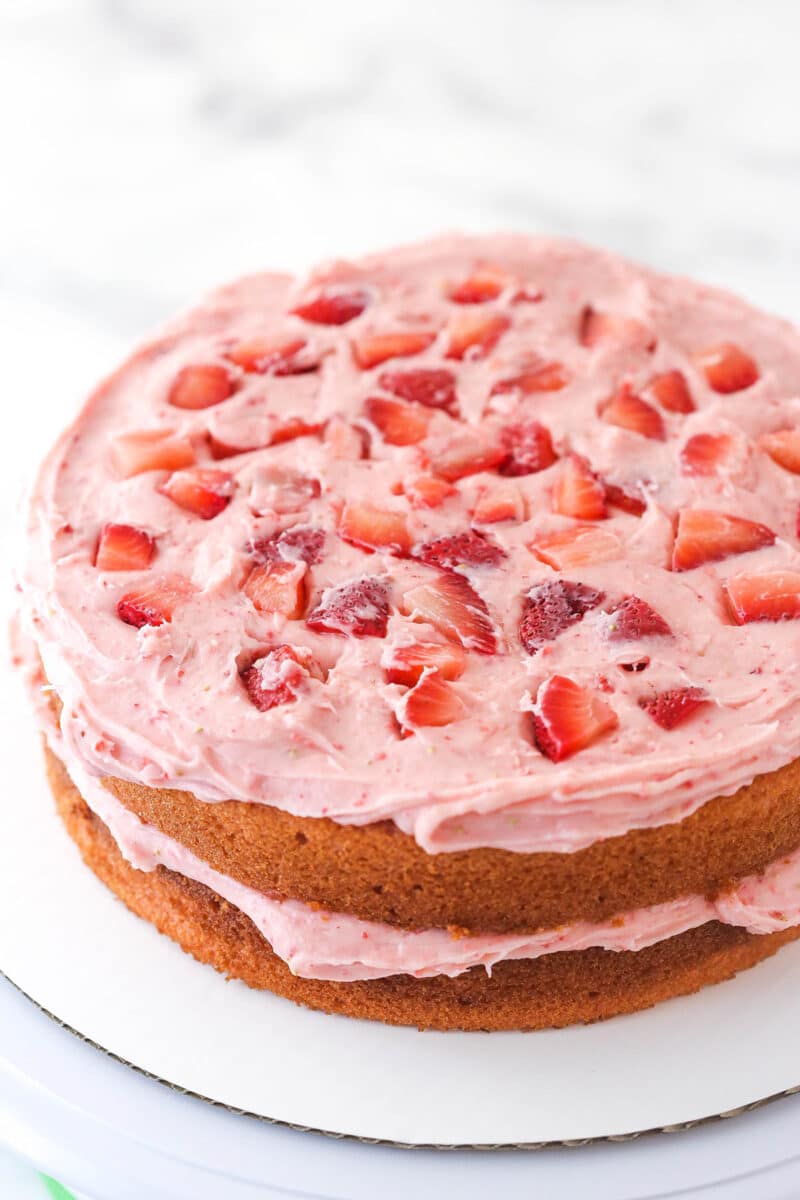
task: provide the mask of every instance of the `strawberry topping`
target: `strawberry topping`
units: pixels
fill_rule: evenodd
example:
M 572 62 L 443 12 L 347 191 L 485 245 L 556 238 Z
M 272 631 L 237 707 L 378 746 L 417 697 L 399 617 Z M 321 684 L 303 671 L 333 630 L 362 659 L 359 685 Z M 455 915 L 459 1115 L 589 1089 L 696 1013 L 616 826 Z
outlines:
M 764 525 L 744 518 L 712 510 L 684 509 L 679 513 L 677 532 L 673 554 L 672 569 L 676 571 L 690 570 L 705 563 L 717 561 L 736 555 L 756 550 L 775 543 L 775 533 Z
M 508 521 L 524 521 L 526 512 L 525 499 L 519 487 L 509 480 L 502 480 L 482 490 L 476 502 L 472 519 L 478 524 L 490 524 Z
M 800 429 L 787 429 L 777 432 L 764 435 L 760 440 L 760 444 L 765 451 L 778 465 L 795 474 L 800 474 Z
M 634 392 L 629 384 L 623 384 L 618 391 L 600 406 L 600 416 L 608 423 L 655 440 L 666 440 L 666 430 L 663 419 L 658 411 Z
M 95 566 L 103 571 L 136 570 L 146 568 L 150 565 L 155 552 L 155 539 L 144 531 L 127 524 L 108 523 L 101 529 L 95 557 Z
M 256 337 L 238 343 L 226 352 L 226 357 L 247 372 L 262 374 L 297 374 L 316 369 L 318 362 L 310 357 L 303 357 L 299 354 L 307 346 L 304 338 L 272 337 Z
M 325 530 L 301 526 L 295 526 L 269 538 L 258 539 L 252 544 L 251 551 L 255 559 L 264 562 L 304 562 L 308 565 L 313 565 L 321 561 L 326 538 Z
M 506 557 L 505 551 L 487 538 L 474 531 L 467 531 L 459 534 L 443 536 L 415 548 L 414 557 L 430 565 L 453 571 L 465 567 L 498 566 Z
M 296 700 L 309 675 L 307 666 L 300 654 L 292 646 L 280 645 L 264 654 L 241 673 L 242 682 L 252 702 L 258 710 L 264 712 L 276 707 Z
M 687 414 L 695 410 L 695 406 L 685 377 L 680 370 L 672 370 L 653 377 L 646 386 L 645 391 L 648 397 L 654 400 L 663 408 L 670 412 Z
M 708 384 L 714 391 L 724 394 L 734 393 L 752 386 L 759 378 L 759 371 L 754 359 L 734 343 L 724 342 L 693 354 L 693 362 L 704 374 Z
M 356 637 L 376 636 L 381 638 L 386 636 L 390 612 L 389 591 L 383 580 L 377 578 L 365 577 L 325 589 L 319 602 L 306 619 L 306 623 L 312 630 Z
M 594 348 L 607 343 L 615 343 L 636 348 L 641 348 L 651 351 L 655 348 L 656 340 L 651 331 L 641 322 L 634 318 L 603 312 L 588 306 L 581 313 L 579 328 L 579 339 L 585 347 Z
M 696 687 L 681 687 L 662 692 L 651 698 L 640 698 L 639 706 L 663 729 L 670 730 L 683 723 L 699 709 L 708 703 L 708 697 L 703 689 Z
M 117 606 L 117 613 L 122 621 L 137 628 L 145 626 L 158 626 L 171 621 L 174 612 L 180 603 L 188 599 L 195 592 L 192 584 L 185 578 L 178 576 L 170 576 L 150 581 L 141 587 L 127 593 L 122 597 Z
M 502 474 L 515 477 L 536 473 L 552 465 L 557 458 L 549 431 L 537 421 L 531 420 L 508 425 L 503 432 L 503 442 L 506 453 L 499 467 Z
M 759 574 L 738 574 L 724 582 L 723 587 L 733 619 L 737 624 L 742 625 L 756 621 L 779 621 L 800 619 L 800 572 L 788 570 Z
M 490 470 L 498 466 L 508 458 L 508 451 L 504 446 L 465 427 L 463 432 L 428 445 L 428 453 L 430 468 L 437 476 L 451 483 L 468 476 Z
M 495 347 L 505 331 L 510 327 L 511 321 L 505 313 L 467 310 L 455 314 L 449 323 L 447 357 L 456 360 L 467 359 L 474 360 L 484 357 Z
M 604 593 L 581 583 L 559 579 L 547 581 L 531 588 L 524 600 L 524 606 L 519 632 L 522 645 L 529 654 L 534 654 L 556 638 L 565 630 L 580 621 L 587 612 L 597 607 L 604 600 Z
M 402 399 L 431 408 L 441 409 L 453 413 L 457 410 L 457 400 L 454 374 L 446 369 L 431 369 L 420 368 L 412 370 L 384 372 L 378 378 L 378 384 L 381 388 Z
M 565 530 L 539 535 L 530 547 L 533 552 L 539 559 L 557 570 L 564 571 L 592 563 L 608 561 L 621 557 L 623 550 L 622 542 L 613 531 L 599 526 L 581 524 Z
M 604 481 L 606 499 L 609 505 L 636 516 L 642 516 L 646 510 L 646 504 L 641 485 L 624 486 Z
M 523 395 L 529 395 L 560 390 L 569 383 L 569 375 L 561 363 L 551 362 L 525 371 L 497 382 L 491 387 L 490 396 L 519 392 Z
M 572 453 L 565 459 L 561 474 L 554 488 L 552 502 L 553 510 L 563 515 L 583 520 L 597 520 L 607 517 L 606 489 L 594 473 L 585 459 Z
M 416 685 L 404 695 L 398 707 L 398 718 L 402 727 L 439 727 L 448 725 L 464 716 L 466 712 L 465 706 L 455 690 L 437 672 L 422 677 Z
M 449 299 L 455 303 L 462 304 L 481 304 L 498 298 L 509 284 L 508 276 L 497 268 L 487 267 L 479 267 L 448 292 Z
M 420 475 L 413 478 L 404 488 L 405 494 L 413 508 L 437 508 L 448 499 L 458 494 L 458 490 L 445 480 L 429 475 Z
M 366 502 L 351 501 L 346 504 L 339 521 L 338 534 L 346 541 L 361 548 L 369 550 L 383 550 L 396 555 L 407 555 L 411 549 L 411 539 L 408 531 L 405 514 L 397 511 L 380 509 Z
M 647 602 L 636 596 L 631 595 L 626 597 L 609 611 L 610 620 L 607 627 L 609 640 L 635 640 L 652 636 L 672 636 L 672 630 L 666 621 Z
M 494 654 L 497 649 L 497 639 L 485 602 L 466 579 L 460 574 L 443 573 L 437 578 L 419 585 L 403 595 L 402 611 L 413 619 L 431 624 L 444 636 L 482 654 Z
M 279 613 L 289 619 L 296 619 L 302 616 L 305 610 L 305 577 L 307 568 L 305 563 L 301 561 L 289 562 L 273 561 L 254 566 L 242 589 L 258 611 L 264 613 Z
M 237 388 L 237 382 L 226 367 L 213 364 L 186 366 L 178 374 L 173 382 L 168 395 L 168 403 L 178 408 L 193 410 L 205 409 L 220 403 L 233 395 Z
M 681 469 L 684 474 L 703 476 L 710 476 L 715 474 L 731 456 L 733 449 L 733 439 L 727 434 L 698 433 L 689 438 L 682 448 L 680 454 Z
M 419 442 L 427 435 L 429 424 L 429 416 L 425 410 L 400 400 L 377 396 L 366 399 L 365 411 L 368 418 L 379 430 L 384 441 L 391 445 L 408 446 Z
M 454 680 L 460 678 L 466 668 L 467 658 L 465 651 L 458 645 L 452 642 L 445 644 L 425 642 L 418 642 L 407 645 L 392 648 L 381 660 L 388 682 L 409 686 L 413 686 L 420 678 L 424 671 L 435 672 L 446 680 Z
M 181 507 L 205 520 L 213 519 L 224 510 L 231 500 L 234 489 L 233 477 L 228 473 L 217 469 L 201 468 L 191 468 L 173 473 L 157 490 Z
M 117 435 L 112 442 L 112 457 L 118 472 L 126 478 L 152 470 L 178 470 L 195 462 L 195 451 L 188 438 L 174 436 L 164 429 Z
M 341 326 L 360 316 L 369 303 L 369 294 L 362 290 L 353 290 L 349 291 L 321 292 L 316 296 L 296 306 L 291 312 L 309 322 L 320 325 Z
M 353 355 L 356 363 L 361 369 L 370 369 L 391 358 L 412 356 L 422 352 L 432 345 L 436 336 L 435 332 L 422 330 L 366 335 L 355 340 L 352 344 Z
M 618 719 L 614 711 L 600 696 L 565 676 L 554 675 L 539 687 L 533 712 L 534 738 L 539 750 L 554 762 L 562 761 L 590 745 L 606 733 L 617 727 Z

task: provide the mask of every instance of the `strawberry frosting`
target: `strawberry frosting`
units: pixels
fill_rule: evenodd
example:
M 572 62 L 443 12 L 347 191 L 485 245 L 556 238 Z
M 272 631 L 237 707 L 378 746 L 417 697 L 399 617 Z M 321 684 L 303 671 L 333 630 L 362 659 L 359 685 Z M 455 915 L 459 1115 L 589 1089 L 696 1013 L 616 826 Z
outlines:
M 140 351 L 95 393 L 49 455 L 33 491 L 22 607 L 47 675 L 63 703 L 61 730 L 69 758 L 86 779 L 114 775 L 151 786 L 186 789 L 205 802 L 236 798 L 357 825 L 390 818 L 430 853 L 488 846 L 520 851 L 571 851 L 632 829 L 674 821 L 800 756 L 799 621 L 800 579 L 800 456 L 791 435 L 800 425 L 800 338 L 793 327 L 716 290 L 651 272 L 576 244 L 517 236 L 449 238 L 354 263 L 334 263 L 301 280 L 261 274 L 222 289 Z M 110 522 L 140 531 L 132 570 L 104 569 L 97 542 Z M 393 665 L 417 641 L 459 650 L 412 676 Z M 481 939 L 474 962 L 533 951 Z M 601 597 L 576 614 L 574 595 Z M 454 967 L 450 938 L 439 961 Z

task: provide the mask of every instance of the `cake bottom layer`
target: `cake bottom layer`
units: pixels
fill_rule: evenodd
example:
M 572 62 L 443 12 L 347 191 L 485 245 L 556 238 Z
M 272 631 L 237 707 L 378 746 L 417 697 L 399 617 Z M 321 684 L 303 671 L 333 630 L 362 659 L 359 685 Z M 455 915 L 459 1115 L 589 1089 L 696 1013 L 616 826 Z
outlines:
M 728 978 L 767 957 L 800 934 L 800 927 L 760 936 L 714 921 L 636 952 L 593 949 L 549 954 L 537 959 L 501 962 L 489 977 L 480 967 L 453 978 L 441 976 L 419 980 L 403 974 L 382 979 L 342 983 L 296 977 L 273 951 L 250 919 L 207 887 L 162 867 L 147 873 L 135 869 L 123 857 L 107 828 L 89 809 L 58 758 L 47 749 L 47 771 L 59 813 L 89 868 L 135 913 L 149 921 L 197 959 L 254 988 L 268 990 L 309 1007 L 348 1016 L 441 1030 L 531 1030 L 592 1021 L 642 1009 Z

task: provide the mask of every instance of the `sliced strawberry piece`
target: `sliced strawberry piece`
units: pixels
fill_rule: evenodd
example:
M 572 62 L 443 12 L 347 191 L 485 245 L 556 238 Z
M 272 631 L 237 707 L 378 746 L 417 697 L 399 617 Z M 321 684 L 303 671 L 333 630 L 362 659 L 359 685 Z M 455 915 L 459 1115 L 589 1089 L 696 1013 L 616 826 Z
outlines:
M 241 673 L 242 682 L 252 702 L 259 711 L 268 711 L 274 707 L 295 701 L 309 676 L 307 665 L 292 646 L 280 645 L 269 651 Z
M 540 751 L 554 762 L 562 761 L 593 743 L 606 733 L 618 727 L 618 718 L 614 711 L 600 696 L 565 676 L 554 675 L 540 686 L 536 699 L 533 715 L 535 741 Z
M 652 636 L 672 636 L 672 630 L 666 621 L 647 602 L 636 596 L 629 595 L 608 611 L 610 620 L 607 626 L 607 633 L 610 640 L 635 640 Z
M 268 562 L 255 566 L 245 582 L 243 590 L 258 611 L 264 613 L 279 613 L 290 619 L 301 618 L 305 610 L 305 577 L 307 569 L 305 562 L 295 562 Z
M 618 343 L 635 347 L 639 346 L 651 352 L 657 343 L 654 334 L 641 322 L 636 319 L 620 315 L 603 312 L 588 306 L 582 310 L 579 327 L 579 339 L 584 347 L 593 348 L 605 343 Z
M 607 517 L 606 490 L 583 457 L 572 454 L 565 459 L 562 472 L 554 487 L 552 501 L 553 510 L 563 515 L 585 520 L 597 520 Z
M 623 550 L 622 542 L 611 530 L 599 526 L 584 524 L 549 534 L 540 535 L 530 547 L 534 554 L 542 561 L 556 569 L 562 571 L 597 562 L 609 561 L 621 557 Z
M 464 310 L 455 314 L 450 320 L 448 328 L 448 345 L 446 356 L 451 359 L 461 360 L 465 358 L 474 359 L 482 358 L 494 348 L 503 334 L 511 325 L 510 319 L 505 313 Z
M 315 631 L 358 637 L 372 636 L 385 637 L 390 613 L 389 594 L 386 584 L 381 579 L 365 577 L 338 586 L 325 589 L 319 602 L 306 620 L 306 624 Z
M 708 703 L 708 697 L 702 688 L 695 687 L 681 687 L 662 692 L 651 698 L 641 698 L 638 705 L 663 729 L 670 730 L 683 723 L 699 709 Z
M 672 370 L 654 376 L 646 386 L 645 391 L 648 397 L 658 402 L 660 406 L 668 411 L 678 413 L 689 413 L 695 410 L 696 406 L 693 400 L 685 377 L 680 370 Z
M 503 475 L 516 477 L 535 473 L 547 468 L 555 462 L 557 458 L 549 431 L 536 420 L 518 422 L 505 428 L 503 432 L 503 441 L 506 451 L 506 455 L 499 468 Z
M 437 476 L 451 483 L 465 477 L 495 468 L 508 457 L 508 450 L 502 445 L 492 441 L 474 431 L 466 429 L 445 440 L 441 440 L 428 448 L 429 463 L 431 468 Z
M 624 383 L 617 392 L 602 404 L 599 411 L 601 418 L 607 422 L 616 426 L 636 433 L 647 438 L 658 440 L 666 440 L 666 431 L 663 419 L 659 412 L 634 392 L 629 384 Z
M 518 486 L 509 480 L 500 480 L 495 484 L 483 490 L 477 499 L 472 519 L 478 524 L 490 524 L 508 521 L 522 522 L 526 514 L 525 499 Z
M 226 508 L 232 497 L 235 486 L 233 476 L 221 470 L 205 468 L 191 468 L 174 472 L 157 490 L 182 508 L 206 520 L 214 518 Z
M 107 523 L 101 529 L 95 557 L 95 566 L 103 571 L 136 570 L 146 568 L 150 565 L 155 551 L 155 539 L 144 531 L 127 524 Z
M 116 435 L 112 443 L 112 456 L 117 470 L 126 478 L 151 470 L 177 470 L 191 465 L 195 460 L 195 452 L 190 439 L 173 435 L 163 429 Z
M 204 409 L 218 404 L 232 396 L 237 389 L 238 383 L 225 366 L 213 364 L 186 366 L 179 371 L 172 384 L 167 397 L 168 403 L 179 408 L 193 410 Z
M 606 498 L 608 504 L 636 516 L 642 516 L 646 510 L 646 504 L 640 485 L 635 485 L 631 488 L 607 482 L 604 483 Z
M 317 435 L 323 430 L 323 422 L 310 422 L 301 417 L 288 417 L 280 421 L 271 432 L 269 444 L 274 445 L 282 444 L 303 437 Z
M 359 316 L 366 309 L 370 298 L 368 293 L 362 290 L 323 291 L 292 309 L 292 313 L 311 323 L 332 326 L 340 326 L 349 322 Z
M 412 370 L 384 372 L 378 378 L 378 385 L 385 390 L 402 399 L 431 408 L 441 409 L 453 413 L 457 408 L 455 377 L 451 371 L 441 368 L 432 369 L 421 368 Z
M 384 441 L 391 445 L 403 446 L 416 444 L 424 438 L 428 431 L 430 418 L 425 410 L 400 400 L 376 396 L 367 398 L 365 405 L 365 411 L 368 418 L 380 431 Z
M 692 356 L 695 365 L 703 372 L 710 387 L 718 393 L 728 394 L 743 390 L 755 384 L 760 377 L 758 368 L 752 357 L 734 343 L 724 342 L 699 351 Z
M 498 566 L 506 557 L 505 551 L 482 535 L 474 531 L 467 531 L 459 534 L 443 536 L 415 548 L 413 556 L 429 565 L 452 571 L 464 567 Z
M 413 619 L 430 623 L 446 637 L 482 654 L 494 654 L 497 649 L 496 635 L 485 602 L 465 578 L 460 574 L 442 573 L 439 577 L 409 590 L 403 597 L 403 612 Z
M 760 440 L 760 445 L 772 459 L 782 467 L 791 472 L 800 474 L 800 429 L 786 429 L 781 431 L 764 435 Z
M 457 489 L 444 480 L 428 475 L 420 475 L 411 480 L 405 487 L 405 493 L 412 507 L 417 508 L 437 508 L 449 498 L 458 494 Z
M 273 537 L 259 539 L 252 544 L 251 551 L 254 557 L 261 562 L 303 562 L 308 565 L 313 565 L 321 561 L 326 535 L 325 530 L 308 527 L 295 526 Z
M 694 509 L 684 509 L 679 512 L 677 531 L 673 554 L 672 569 L 676 571 L 689 570 L 708 562 L 718 561 L 728 557 L 756 550 L 775 542 L 775 533 L 764 525 L 736 516 L 712 510 Z
M 490 396 L 518 392 L 525 395 L 562 390 L 570 381 L 569 374 L 561 363 L 550 362 L 496 382 L 491 389 Z
M 259 515 L 270 514 L 288 514 L 301 512 L 314 499 L 321 495 L 321 486 L 319 480 L 287 469 L 275 466 L 261 468 L 253 481 L 249 496 L 249 504 L 253 511 Z
M 781 571 L 762 574 L 740 574 L 735 576 L 722 583 L 734 621 L 740 625 L 756 621 L 780 621 L 800 618 L 800 572 L 790 571 Z
M 188 580 L 180 576 L 170 576 L 154 580 L 124 595 L 117 605 L 117 613 L 122 621 L 137 628 L 147 625 L 159 626 L 170 621 L 177 606 L 191 596 L 195 590 Z
M 455 303 L 462 304 L 478 304 L 497 299 L 508 285 L 509 281 L 504 272 L 496 268 L 486 266 L 476 268 L 472 273 L 448 292 L 449 299 Z
M 390 333 L 365 335 L 352 342 L 352 351 L 356 364 L 362 369 L 370 369 L 391 358 L 412 356 L 422 352 L 432 345 L 436 337 L 435 332 L 423 330 L 407 330 Z
M 680 454 L 681 469 L 684 474 L 698 476 L 713 476 L 731 456 L 734 446 L 733 439 L 727 434 L 698 433 L 689 438 L 682 448 Z
M 369 438 L 365 431 L 337 416 L 330 419 L 326 425 L 323 437 L 323 441 L 327 448 L 330 457 L 341 461 L 358 461 L 369 456 Z
M 597 607 L 604 600 L 604 593 L 580 583 L 560 579 L 547 581 L 531 588 L 523 602 L 523 613 L 519 629 L 520 639 L 525 650 L 530 654 L 535 654 L 549 642 L 555 640 L 564 630 L 581 621 L 585 613 Z
M 465 716 L 465 706 L 455 690 L 439 675 L 434 673 L 423 677 L 413 688 L 404 695 L 398 706 L 398 718 L 403 729 L 418 727 L 443 727 Z
M 380 509 L 368 503 L 352 501 L 345 504 L 338 526 L 338 534 L 344 540 L 363 549 L 372 550 L 381 550 L 404 557 L 410 552 L 412 543 L 408 530 L 405 516 L 402 512 Z
M 226 357 L 247 372 L 262 374 L 269 373 L 277 375 L 303 373 L 317 368 L 319 362 L 309 357 L 301 357 L 300 353 L 307 346 L 304 338 L 266 337 L 254 338 L 240 342 L 226 352 Z
M 466 668 L 467 657 L 461 646 L 451 642 L 446 644 L 421 642 L 392 648 L 382 656 L 382 663 L 388 682 L 410 686 L 414 686 L 425 671 L 435 672 L 445 680 L 454 680 L 460 678 Z

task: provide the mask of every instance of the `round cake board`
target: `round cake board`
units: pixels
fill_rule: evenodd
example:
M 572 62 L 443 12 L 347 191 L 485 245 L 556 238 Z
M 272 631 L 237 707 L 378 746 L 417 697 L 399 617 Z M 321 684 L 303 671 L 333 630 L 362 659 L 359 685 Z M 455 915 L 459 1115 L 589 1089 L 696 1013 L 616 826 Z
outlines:
M 800 945 L 794 944 L 735 980 L 639 1014 L 594 1025 L 530 1034 L 428 1033 L 314 1013 L 266 993 L 257 993 L 196 962 L 117 901 L 84 865 L 56 815 L 44 775 L 40 747 L 21 680 L 8 668 L 0 681 L 3 718 L 0 751 L 7 775 L 0 817 L 0 970 L 23 992 L 62 1023 L 120 1059 L 177 1087 L 240 1111 L 314 1130 L 414 1145 L 524 1145 L 619 1136 L 701 1120 L 779 1095 L 800 1084 L 800 1028 L 797 1021 L 797 995 L 800 988 Z

